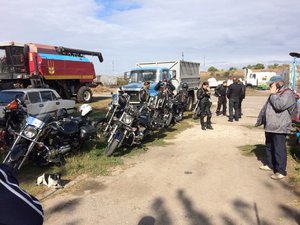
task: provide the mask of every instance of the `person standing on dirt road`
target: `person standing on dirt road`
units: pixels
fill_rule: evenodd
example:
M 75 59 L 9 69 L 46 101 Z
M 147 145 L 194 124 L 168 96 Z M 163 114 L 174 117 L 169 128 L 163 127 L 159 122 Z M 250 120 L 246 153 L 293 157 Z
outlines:
M 233 78 L 233 84 L 232 84 L 228 87 L 227 96 L 229 100 L 229 122 L 233 122 L 233 119 L 234 117 L 237 122 L 239 120 L 240 112 L 239 108 L 239 104 L 241 96 L 243 96 L 243 90 L 241 85 L 239 83 L 238 85 L 238 80 L 237 78 Z M 234 108 L 234 112 L 233 114 L 233 110 Z
M 214 129 L 213 128 L 211 124 L 211 120 L 212 114 L 210 109 L 212 104 L 210 98 L 211 93 L 209 87 L 209 83 L 206 81 L 205 81 L 197 92 L 197 97 L 199 101 L 200 115 L 200 121 L 202 130 L 210 129 Z M 207 117 L 207 119 L 206 124 L 204 121 L 205 117 Z
M 245 98 L 246 94 L 246 87 L 240 79 L 238 79 L 238 84 L 242 86 L 242 95 L 240 96 L 239 105 L 239 118 L 243 117 L 242 116 L 242 102 Z
M 227 81 L 223 81 L 223 83 L 217 86 L 215 90 L 215 94 L 218 98 L 217 108 L 216 111 L 216 115 L 218 116 L 222 114 L 226 116 L 226 110 L 227 100 L 226 96 L 227 88 Z M 221 106 L 222 108 L 222 113 L 221 112 Z
M 283 86 L 284 84 L 283 78 L 280 76 L 273 76 L 267 83 L 270 87 L 270 91 L 271 93 L 267 101 L 261 111 L 257 120 L 256 126 L 263 125 L 265 130 L 266 154 L 266 161 L 265 165 L 260 166 L 260 169 L 269 171 L 273 170 L 274 174 L 270 177 L 276 180 L 284 178 L 287 174 L 286 169 L 287 161 L 286 140 L 286 136 L 290 131 L 292 124 L 291 116 L 296 108 L 296 100 L 292 90 Z

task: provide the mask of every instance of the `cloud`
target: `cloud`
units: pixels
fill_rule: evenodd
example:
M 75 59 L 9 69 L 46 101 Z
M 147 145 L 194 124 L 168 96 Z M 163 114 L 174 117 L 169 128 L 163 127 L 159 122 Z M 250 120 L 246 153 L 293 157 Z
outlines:
M 134 66 L 136 62 L 147 61 L 173 60 L 180 59 L 183 51 L 186 60 L 203 62 L 204 56 L 206 60 L 206 66 L 212 65 L 221 67 L 234 65 L 273 61 L 277 60 L 286 61 L 291 60 L 288 54 L 291 51 L 299 51 L 300 36 L 298 15 L 299 1 L 295 0 L 262 0 L 220 0 L 216 1 L 204 0 L 151 0 L 64 0 L 40 1 L 36 0 L 22 1 L 8 1 L 0 0 L 0 11 L 1 17 L 6 19 L 0 24 L 1 34 L 1 39 L 28 42 L 33 42 L 92 50 L 102 52 L 104 57 L 104 64 L 95 62 L 98 74 L 122 73 Z

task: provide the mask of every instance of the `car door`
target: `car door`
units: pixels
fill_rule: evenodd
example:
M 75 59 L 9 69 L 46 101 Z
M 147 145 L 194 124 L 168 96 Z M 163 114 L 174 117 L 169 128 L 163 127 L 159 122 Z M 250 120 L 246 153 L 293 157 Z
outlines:
M 69 114 L 72 113 L 73 113 L 75 105 L 75 101 L 73 100 L 62 99 L 59 95 L 55 90 L 51 90 L 56 100 L 55 99 L 57 109 L 66 109 Z
M 28 115 L 29 114 L 35 116 L 39 115 L 42 110 L 43 112 L 43 105 L 40 97 L 40 93 L 37 91 L 36 91 L 27 92 L 27 93 L 25 97 L 25 101 L 27 108 Z
M 45 114 L 49 113 L 50 114 L 53 116 L 54 116 L 60 103 L 56 98 L 52 91 L 53 90 L 42 90 L 44 91 L 40 91 L 41 99 L 42 99 L 43 111 L 42 113 Z

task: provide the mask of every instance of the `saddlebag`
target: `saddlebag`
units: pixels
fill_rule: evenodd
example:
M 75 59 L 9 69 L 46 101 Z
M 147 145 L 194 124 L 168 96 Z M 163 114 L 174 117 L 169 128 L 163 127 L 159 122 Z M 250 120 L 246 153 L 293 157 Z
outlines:
M 80 129 L 80 139 L 84 140 L 88 140 L 96 136 L 96 133 L 97 131 L 95 127 L 91 125 L 84 125 L 86 126 L 82 126 Z

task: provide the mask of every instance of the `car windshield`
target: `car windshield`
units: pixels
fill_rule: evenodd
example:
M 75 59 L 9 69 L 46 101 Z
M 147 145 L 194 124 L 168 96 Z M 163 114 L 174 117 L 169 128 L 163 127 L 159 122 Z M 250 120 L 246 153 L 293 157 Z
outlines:
M 22 92 L 9 92 L 1 91 L 0 94 L 0 103 L 4 103 L 7 104 L 13 101 L 16 97 L 17 95 L 19 99 L 20 97 L 21 99 L 24 95 L 24 93 Z
M 135 71 L 131 71 L 130 76 L 129 82 L 132 83 L 142 83 L 146 81 L 156 81 L 156 70 L 137 70 Z

